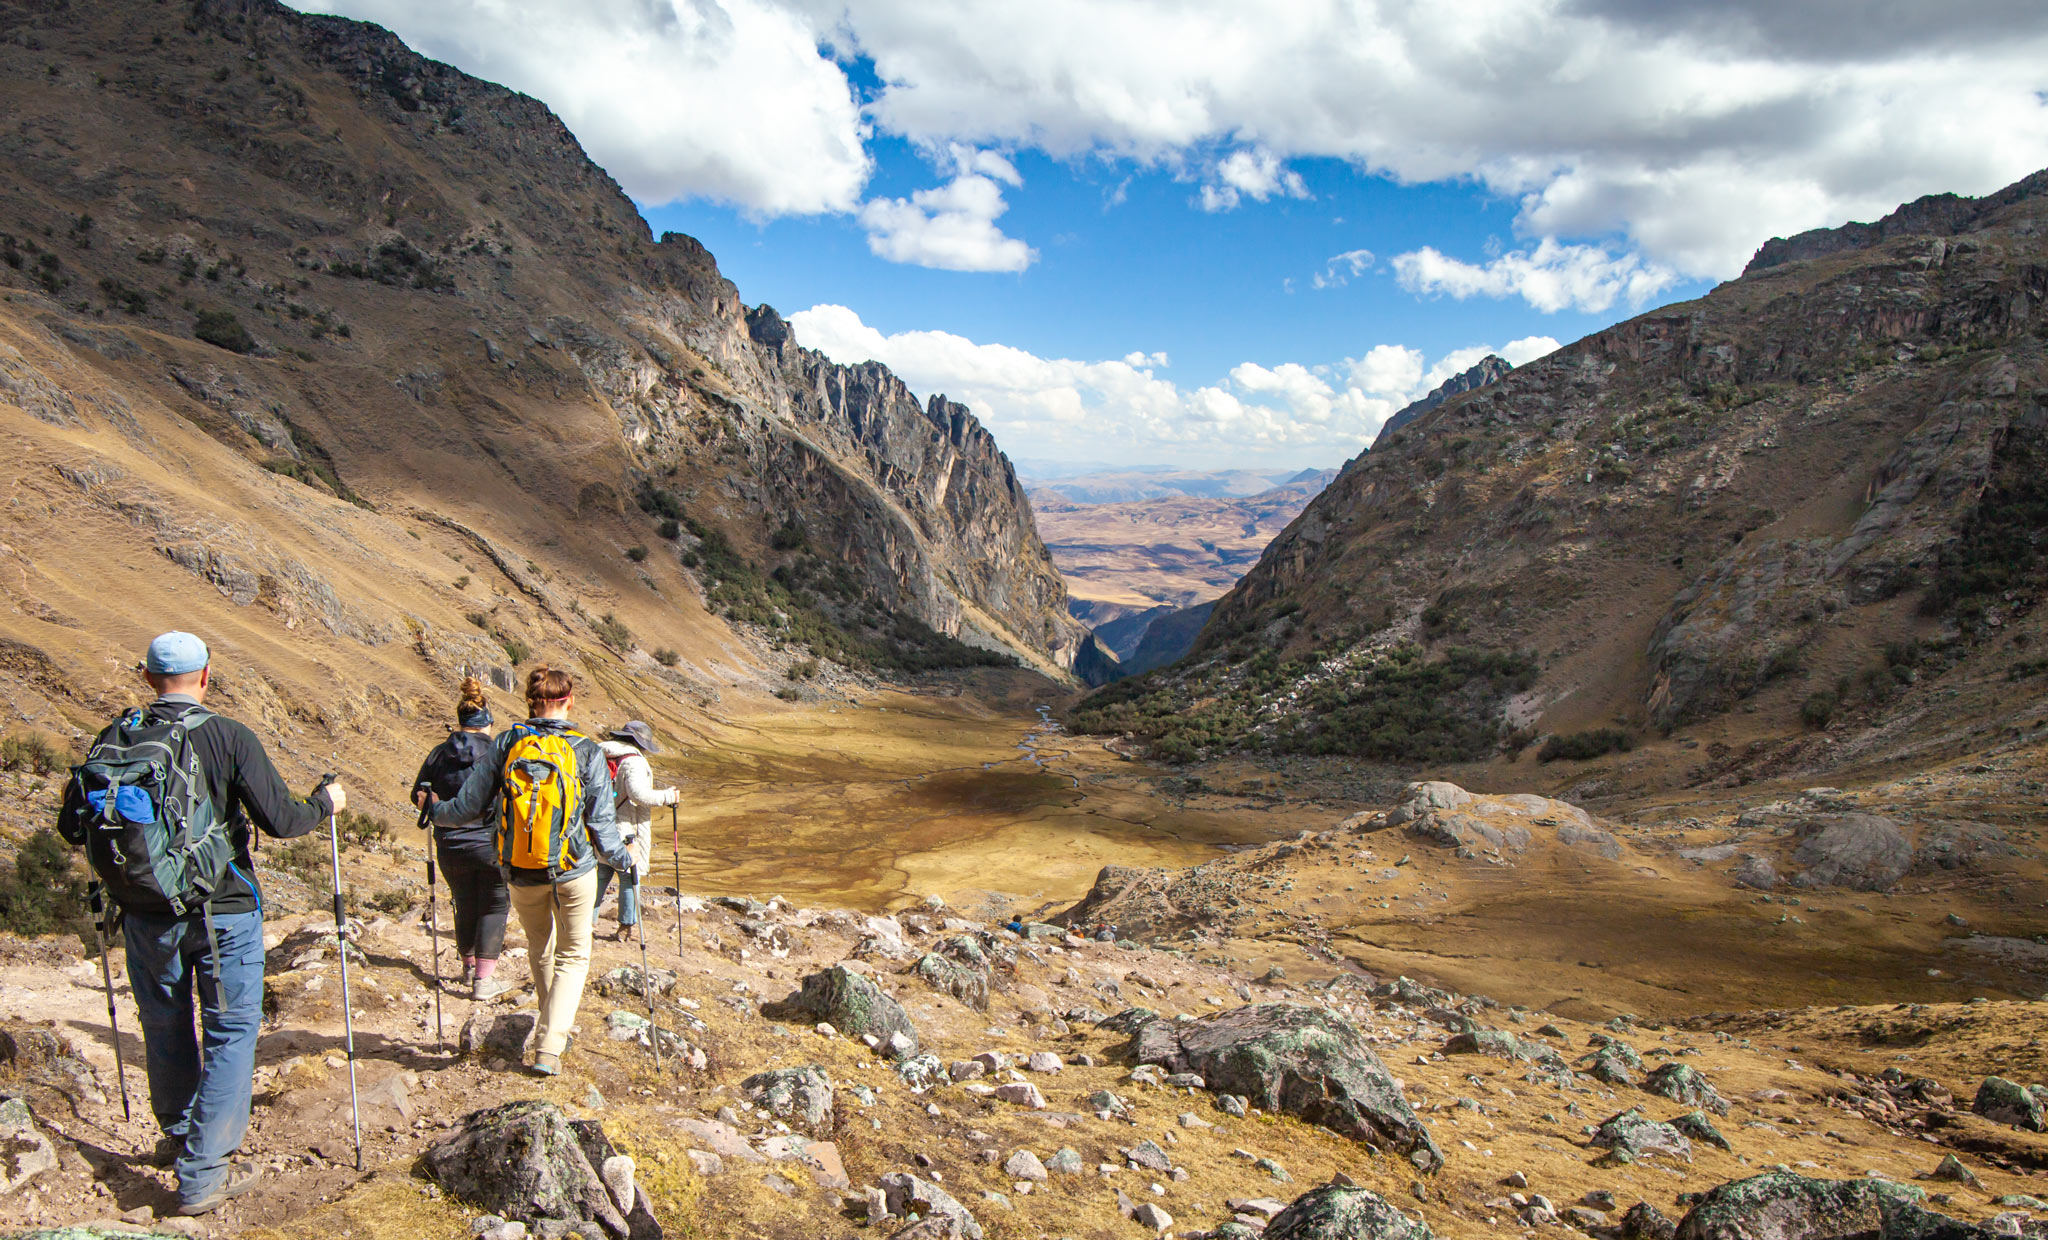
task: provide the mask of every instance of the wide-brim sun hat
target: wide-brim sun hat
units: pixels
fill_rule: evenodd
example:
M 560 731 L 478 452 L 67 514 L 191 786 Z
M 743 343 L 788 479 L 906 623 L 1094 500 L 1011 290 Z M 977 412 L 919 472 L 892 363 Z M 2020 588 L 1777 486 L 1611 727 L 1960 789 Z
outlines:
M 651 728 L 645 722 L 633 720 L 612 729 L 609 734 L 610 738 L 633 744 L 645 753 L 656 754 L 660 752 L 660 748 L 654 739 Z

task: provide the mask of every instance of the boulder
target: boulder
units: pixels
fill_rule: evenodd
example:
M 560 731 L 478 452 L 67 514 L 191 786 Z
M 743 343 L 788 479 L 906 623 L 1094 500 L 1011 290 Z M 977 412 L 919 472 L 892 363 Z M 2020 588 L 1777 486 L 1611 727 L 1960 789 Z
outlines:
M 1638 1201 L 1623 1214 L 1620 1225 L 1621 1240 L 1675 1240 L 1676 1224 L 1648 1201 Z
M 1731 873 L 1733 881 L 1737 886 L 1760 891 L 1769 891 L 1775 888 L 1780 879 L 1775 866 L 1768 857 L 1753 853 L 1742 853 Z
M 1592 1051 L 1587 1073 L 1607 1085 L 1630 1086 L 1635 1084 L 1637 1074 L 1643 1071 L 1644 1065 L 1638 1053 L 1626 1043 L 1610 1039 Z
M 1433 1234 L 1425 1224 L 1412 1220 L 1379 1195 L 1363 1187 L 1331 1185 L 1306 1192 L 1272 1219 L 1263 1233 L 1265 1240 L 1432 1240 Z
M 1658 1156 L 1691 1161 L 1691 1144 L 1687 1137 L 1671 1125 L 1650 1120 L 1639 1108 L 1631 1108 L 1608 1118 L 1600 1124 L 1590 1139 L 1590 1144 L 1635 1159 Z
M 457 1134 L 428 1150 L 423 1157 L 424 1170 L 452 1196 L 483 1210 L 536 1227 L 546 1221 L 602 1228 L 606 1235 L 623 1240 L 632 1233 L 625 1216 L 616 1208 L 577 1131 L 559 1108 L 543 1100 L 521 1100 L 469 1114 Z
M 844 1035 L 858 1039 L 871 1035 L 898 1060 L 911 1058 L 917 1053 L 918 1033 L 909 1016 L 895 1000 L 881 991 L 874 981 L 840 964 L 802 978 L 800 990 L 786 997 L 780 1004 L 763 1006 L 763 1014 L 779 1019 L 799 1019 L 804 1023 L 827 1022 Z
M 35 1107 L 50 1107 L 60 1103 L 75 1116 L 82 1102 L 105 1106 L 107 1098 L 91 1065 L 85 1061 L 65 1035 L 48 1027 L 16 1024 L 0 1028 L 0 1071 L 9 1082 L 21 1088 Z
M 19 1098 L 8 1098 L 0 1102 L 0 1195 L 14 1193 L 38 1175 L 57 1170 L 58 1162 L 56 1151 L 47 1137 L 40 1131 L 26 1102 Z
M 1524 1052 L 1518 1040 L 1509 1032 L 1497 1030 L 1478 1030 L 1453 1035 L 1443 1047 L 1445 1054 L 1483 1054 L 1511 1060 L 1523 1058 Z
M 2025 1086 L 2001 1077 L 1992 1076 L 1982 1082 L 1972 1104 L 1973 1112 L 1990 1120 L 2037 1132 L 2048 1131 L 2048 1090 L 2040 1086 Z
M 882 1175 L 877 1182 L 888 1216 L 915 1220 L 914 1226 L 924 1226 L 917 1236 L 950 1237 L 965 1240 L 983 1240 L 983 1230 L 966 1207 L 937 1185 L 914 1175 L 899 1172 Z M 909 1235 L 912 1229 L 907 1228 L 895 1234 L 899 1237 Z
M 1355 1139 L 1392 1146 L 1408 1154 L 1425 1173 L 1442 1166 L 1442 1154 L 1403 1096 L 1402 1091 L 1355 1026 L 1337 1013 L 1305 1005 L 1282 1003 L 1247 1006 L 1186 1021 L 1151 1021 L 1139 1027 L 1132 1041 L 1136 1060 L 1201 1075 L 1211 1090 L 1241 1095 L 1267 1111 L 1288 1113 Z
M 1732 1151 L 1732 1144 L 1713 1124 L 1704 1112 L 1696 1110 L 1674 1118 L 1670 1122 L 1671 1126 L 1693 1141 L 1708 1144 L 1724 1150 Z
M 1804 818 L 1796 828 L 1800 840 L 1791 859 L 1805 868 L 1791 879 L 1795 887 L 1839 887 L 1864 891 L 1888 891 L 1913 865 L 1913 848 L 1897 824 L 1891 820 L 1861 813 L 1815 814 Z
M 1688 1064 L 1672 1062 L 1662 1065 L 1650 1073 L 1642 1087 L 1647 1091 L 1670 1100 L 1711 1111 L 1718 1115 L 1728 1114 L 1729 1106 L 1703 1074 Z
M 966 935 L 944 941 L 917 961 L 913 971 L 934 988 L 979 1011 L 986 1011 L 990 1000 L 991 978 L 986 954 L 975 940 Z
M 1990 1239 L 1992 1231 L 1927 1211 L 1920 1203 L 1920 1190 L 1874 1178 L 1847 1180 L 1813 1179 L 1790 1172 L 1776 1171 L 1712 1187 L 1691 1209 L 1676 1229 L 1677 1240 L 1965 1240 Z
M 1012 1180 L 1043 1182 L 1049 1177 L 1047 1168 L 1032 1151 L 1020 1149 L 1012 1153 L 1003 1165 L 1003 1173 Z
M 741 1088 L 749 1101 L 817 1136 L 828 1136 L 832 1130 L 834 1094 L 832 1084 L 823 1069 L 815 1064 L 802 1067 L 776 1069 L 755 1074 L 742 1081 Z
M 465 1022 L 458 1034 L 458 1047 L 464 1053 L 476 1055 L 486 1060 L 496 1058 L 517 1062 L 521 1059 L 537 1025 L 537 1014 L 533 1012 L 514 1012 L 480 1006 Z

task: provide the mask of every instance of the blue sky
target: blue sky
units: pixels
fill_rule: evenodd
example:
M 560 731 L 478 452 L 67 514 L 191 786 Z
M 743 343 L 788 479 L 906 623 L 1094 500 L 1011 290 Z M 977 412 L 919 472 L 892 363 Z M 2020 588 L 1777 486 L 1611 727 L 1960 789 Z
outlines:
M 1861 0 L 1721 0 L 1680 6 L 1641 0 L 693 0 L 298 0 L 388 26 L 420 51 L 544 100 L 637 201 L 652 225 L 704 240 L 748 301 L 774 303 L 806 343 L 838 361 L 882 360 L 922 395 L 941 391 L 972 406 L 1013 457 L 1219 467 L 1332 465 L 1356 454 L 1389 414 L 1492 349 L 1518 364 L 1644 308 L 1704 292 L 1772 236 L 1878 216 L 1926 192 L 1988 193 L 2048 164 L 2048 9 L 2035 0 L 1870 5 Z

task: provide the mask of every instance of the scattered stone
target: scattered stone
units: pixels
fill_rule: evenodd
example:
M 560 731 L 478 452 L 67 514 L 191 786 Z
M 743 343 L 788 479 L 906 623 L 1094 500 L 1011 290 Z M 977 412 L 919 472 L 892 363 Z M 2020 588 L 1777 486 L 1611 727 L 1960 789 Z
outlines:
M 465 1022 L 458 1034 L 458 1047 L 463 1053 L 475 1055 L 486 1060 L 497 1058 L 516 1063 L 522 1060 L 537 1023 L 537 1014 L 533 1012 L 517 1012 L 485 1007 L 476 1010 Z
M 1212 1129 L 1216 1125 L 1191 1112 L 1184 1112 L 1177 1117 L 1177 1121 L 1181 1127 L 1191 1129 Z
M 1035 1073 L 1056 1073 L 1061 1071 L 1064 1065 L 1059 1055 L 1046 1051 L 1031 1053 L 1026 1063 L 1026 1069 Z
M 1809 888 L 1831 886 L 1863 891 L 1887 891 L 1905 875 L 1913 862 L 1912 847 L 1895 821 L 1861 813 L 1809 815 L 1793 828 L 1801 838 L 1791 860 L 1806 868 L 1792 878 L 1792 885 Z
M 922 1093 L 947 1081 L 950 1076 L 936 1056 L 929 1054 L 919 1054 L 904 1060 L 896 1067 L 897 1074 L 914 1093 Z
M 1703 1111 L 1693 1111 L 1670 1120 L 1671 1126 L 1691 1139 L 1726 1150 L 1732 1151 L 1732 1144 L 1712 1123 Z
M 56 1169 L 58 1160 L 55 1148 L 37 1126 L 27 1103 L 18 1096 L 0 1101 L 0 1195 L 16 1192 L 37 1176 Z
M 1004 1174 L 1014 1180 L 1042 1182 L 1048 1178 L 1048 1169 L 1032 1151 L 1020 1149 L 1011 1154 L 1003 1165 Z
M 1638 1201 L 1625 1212 L 1621 1220 L 1620 1233 L 1622 1240 L 1674 1240 L 1676 1233 L 1676 1224 L 1656 1207 L 1647 1201 Z
M 1673 1062 L 1664 1064 L 1651 1072 L 1643 1087 L 1647 1091 L 1680 1103 L 1712 1111 L 1718 1115 L 1726 1115 L 1730 1105 L 1723 1100 L 1714 1087 L 1698 1070 L 1687 1064 Z
M 816 1064 L 802 1067 L 777 1069 L 754 1074 L 741 1082 L 742 1092 L 751 1103 L 816 1135 L 829 1135 L 832 1129 L 834 1094 L 833 1087 L 823 1068 Z
M 1978 1177 L 1952 1153 L 1945 1155 L 1937 1166 L 1923 1178 L 1946 1182 L 1956 1183 L 1975 1188 L 1981 1187 Z
M 873 1037 L 900 1061 L 917 1054 L 917 1032 L 908 1014 L 895 1000 L 882 992 L 874 981 L 841 964 L 803 978 L 800 990 L 786 997 L 780 1004 L 763 1006 L 763 1014 L 779 1019 L 797 1018 L 809 1021 L 825 1021 L 846 1035 L 858 1039 Z
M 1291 1182 L 1291 1176 L 1284 1166 L 1270 1158 L 1260 1158 L 1253 1163 L 1254 1168 L 1266 1172 L 1274 1181 L 1283 1183 Z
M 1046 1164 L 1046 1169 L 1050 1172 L 1062 1174 L 1080 1174 L 1085 1166 L 1078 1151 L 1070 1147 L 1061 1147 Z
M 1163 1234 L 1171 1229 L 1174 1221 L 1171 1215 L 1153 1203 L 1148 1202 L 1136 1207 L 1131 1216 L 1132 1221 L 1151 1229 L 1156 1233 Z
M 1278 1003 L 1247 1006 L 1186 1021 L 1153 1021 L 1143 1024 L 1133 1037 L 1136 1060 L 1200 1074 L 1215 1089 L 1241 1094 L 1267 1111 L 1287 1112 L 1351 1138 L 1394 1147 L 1411 1155 L 1425 1173 L 1442 1166 L 1442 1154 L 1379 1059 L 1353 1024 L 1334 1012 L 1301 1004 Z
M 1172 1164 L 1169 1157 L 1160 1146 L 1148 1139 L 1123 1151 L 1128 1162 L 1136 1167 L 1163 1172 L 1171 1170 Z
M 2001 1077 L 1993 1076 L 1983 1080 L 1972 1104 L 1975 1113 L 1995 1122 L 2007 1124 L 2031 1131 L 2048 1131 L 2048 1091 L 2039 1086 L 2023 1086 Z
M 1425 1224 L 1415 1221 L 1368 1188 L 1330 1185 L 1308 1191 L 1273 1218 L 1263 1233 L 1266 1240 L 1412 1240 L 1433 1240 L 1433 1234 Z
M 628 1236 L 627 1217 L 616 1208 L 586 1149 L 586 1134 L 603 1143 L 601 1129 L 594 1122 L 575 1127 L 554 1103 L 524 1099 L 465 1116 L 461 1132 L 426 1151 L 422 1162 L 429 1176 L 451 1195 L 477 1207 L 530 1225 L 551 1222 L 602 1228 L 613 1236 Z M 613 1153 L 605 1141 L 601 1150 L 607 1158 Z
M 1248 1113 L 1248 1104 L 1246 1099 L 1239 1095 L 1225 1093 L 1215 1096 L 1215 1107 L 1234 1118 L 1245 1118 Z
M 1920 1204 L 1921 1190 L 1881 1179 L 1830 1180 L 1810 1178 L 1788 1171 L 1774 1171 L 1714 1187 L 1703 1194 L 1676 1229 L 1678 1240 L 1962 1240 L 1986 1234 L 1981 1229 L 1929 1211 Z
M 918 1226 L 895 1233 L 898 1240 L 906 1236 L 921 1240 L 983 1240 L 983 1230 L 966 1207 L 933 1182 L 910 1174 L 897 1172 L 882 1175 L 877 1182 L 887 1216 L 917 1220 Z
M 1604 1083 L 1617 1086 L 1633 1086 L 1644 1065 L 1638 1053 L 1625 1043 L 1615 1039 L 1607 1039 L 1592 1052 L 1591 1061 L 1587 1069 L 1588 1075 Z
M 1026 1082 L 1013 1082 L 997 1086 L 993 1095 L 997 1100 L 1023 1106 L 1033 1110 L 1043 1110 L 1046 1106 L 1046 1101 L 1036 1085 Z
M 1648 1156 L 1659 1156 L 1691 1162 L 1691 1145 L 1687 1137 L 1672 1125 L 1649 1120 L 1639 1108 L 1631 1108 L 1608 1118 L 1598 1126 L 1590 1139 L 1591 1145 L 1636 1159 Z
M 1524 1058 L 1525 1052 L 1514 1035 L 1505 1031 L 1483 1029 L 1456 1034 L 1447 1041 L 1443 1048 L 1445 1054 L 1482 1054 L 1512 1060 Z

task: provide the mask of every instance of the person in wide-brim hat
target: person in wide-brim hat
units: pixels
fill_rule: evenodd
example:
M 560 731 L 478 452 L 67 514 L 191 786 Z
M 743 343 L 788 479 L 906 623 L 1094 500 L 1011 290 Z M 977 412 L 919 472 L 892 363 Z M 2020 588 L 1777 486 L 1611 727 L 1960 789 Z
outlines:
M 612 729 L 602 745 L 612 772 L 615 812 L 619 828 L 634 862 L 632 871 L 615 871 L 600 865 L 598 899 L 600 905 L 615 873 L 620 881 L 617 940 L 629 939 L 640 918 L 639 891 L 641 880 L 648 873 L 651 851 L 653 808 L 677 804 L 680 792 L 676 787 L 656 788 L 648 755 L 661 752 L 649 725 L 635 719 Z

